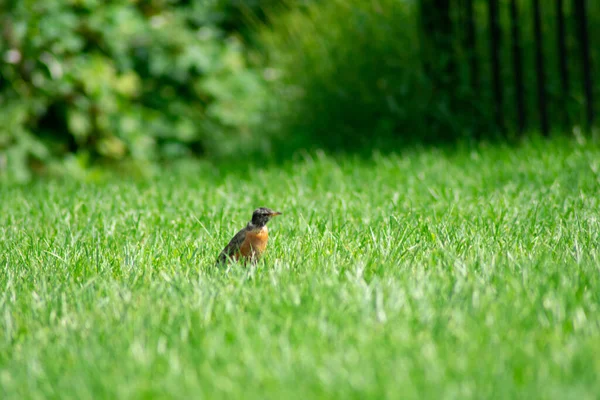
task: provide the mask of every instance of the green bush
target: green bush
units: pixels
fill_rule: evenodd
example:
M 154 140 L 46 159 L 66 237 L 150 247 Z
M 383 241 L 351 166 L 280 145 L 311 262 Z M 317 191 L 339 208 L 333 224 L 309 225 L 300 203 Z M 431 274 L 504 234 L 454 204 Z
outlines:
M 222 140 L 244 131 L 255 113 L 247 98 L 261 96 L 261 77 L 247 66 L 243 45 L 233 32 L 228 35 L 221 29 L 223 1 L 180 1 L 166 0 L 146 1 L 44 0 L 23 0 L 0 7 L 0 53 L 3 59 L 0 65 L 0 175 L 27 181 L 32 170 L 51 171 L 57 166 L 85 167 L 96 162 L 129 160 L 144 162 L 196 154 L 217 153 L 227 150 Z
M 404 129 L 409 132 L 419 131 L 421 122 L 413 116 L 425 113 L 427 85 L 420 67 L 417 22 L 414 18 L 414 5 L 408 2 L 385 0 L 375 2 L 356 0 L 334 0 L 320 4 L 315 3 L 305 10 L 293 10 L 284 17 L 276 19 L 273 29 L 264 33 L 263 40 L 266 45 L 269 63 L 272 67 L 270 85 L 273 95 L 269 110 L 270 127 L 276 135 L 295 147 L 314 143 L 331 148 L 347 148 L 359 147 L 372 140 L 393 135 L 395 130 Z

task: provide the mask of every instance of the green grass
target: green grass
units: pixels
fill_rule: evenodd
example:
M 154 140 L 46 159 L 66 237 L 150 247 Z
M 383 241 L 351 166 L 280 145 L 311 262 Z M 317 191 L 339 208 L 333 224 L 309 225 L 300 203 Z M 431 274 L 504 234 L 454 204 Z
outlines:
M 485 146 L 447 151 L 424 149 L 366 159 L 314 155 L 280 166 L 252 166 L 237 172 L 201 165 L 188 172 L 166 172 L 156 179 L 136 182 L 117 180 L 96 185 L 52 182 L 0 188 L 0 399 L 57 398 L 64 399 L 133 398 L 435 398 L 517 398 L 594 399 L 600 392 L 600 277 L 599 231 L 600 146 L 562 141 L 533 141 L 514 148 Z M 255 268 L 213 269 L 214 259 L 230 237 L 247 222 L 253 208 L 263 205 L 282 210 L 284 215 L 270 223 L 271 241 L 265 260 Z

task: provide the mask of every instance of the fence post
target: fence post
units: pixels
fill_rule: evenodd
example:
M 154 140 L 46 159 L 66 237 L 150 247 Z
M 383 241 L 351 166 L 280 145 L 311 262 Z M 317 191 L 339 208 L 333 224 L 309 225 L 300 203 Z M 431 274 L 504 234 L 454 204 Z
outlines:
M 593 93 L 592 89 L 591 64 L 589 49 L 590 44 L 588 36 L 585 0 L 575 0 L 575 12 L 576 24 L 578 28 L 578 36 L 582 59 L 583 87 L 585 99 L 585 129 L 590 130 L 593 124 L 594 115 L 593 110 Z
M 489 0 L 489 14 L 490 36 L 490 44 L 492 68 L 492 80 L 494 99 L 494 113 L 496 125 L 500 131 L 504 131 L 504 125 L 502 107 L 503 109 L 503 95 L 501 83 L 500 70 L 500 28 L 498 10 L 498 0 Z
M 525 127 L 526 121 L 525 123 L 526 115 L 525 110 L 523 77 L 522 64 L 522 57 L 520 37 L 519 29 L 518 10 L 516 0 L 511 0 L 510 4 L 511 29 L 513 64 L 513 70 L 515 82 L 516 102 L 517 114 L 518 132 L 522 133 Z
M 568 110 L 569 88 L 569 82 L 567 62 L 566 39 L 566 35 L 564 13 L 564 0 L 556 0 L 557 35 L 558 55 L 558 66 L 561 85 L 561 97 L 559 103 L 562 110 L 563 122 L 563 127 L 568 128 L 570 119 Z
M 537 80 L 537 87 L 538 103 L 541 128 L 543 136 L 547 136 L 549 131 L 548 124 L 548 120 L 546 104 L 546 100 L 544 66 L 543 49 L 542 35 L 539 0 L 533 0 L 534 26 L 535 48 L 535 60 Z
M 466 0 L 465 6 L 466 8 L 466 44 L 468 55 L 470 75 L 470 80 L 471 88 L 474 92 L 478 90 L 479 82 L 479 72 L 477 54 L 476 50 L 475 27 L 473 5 L 473 0 Z

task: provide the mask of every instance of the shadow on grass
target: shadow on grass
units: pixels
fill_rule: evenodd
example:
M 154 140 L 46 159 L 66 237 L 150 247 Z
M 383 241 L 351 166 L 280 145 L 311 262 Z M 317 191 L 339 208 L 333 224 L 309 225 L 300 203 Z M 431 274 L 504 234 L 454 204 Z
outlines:
M 360 143 L 360 145 L 341 148 L 333 148 L 317 141 L 305 145 L 292 141 L 275 141 L 269 152 L 255 151 L 228 157 L 206 160 L 218 175 L 248 175 L 249 170 L 253 171 L 272 168 L 293 169 L 297 164 L 313 158 L 317 155 L 323 155 L 337 159 L 351 159 L 356 162 L 363 163 L 373 163 L 374 157 L 387 156 L 401 156 L 424 152 L 435 152 L 447 158 L 451 158 L 468 152 L 492 148 L 517 151 L 522 145 L 527 144 L 540 147 L 550 140 L 560 140 L 568 142 L 573 140 L 573 136 L 561 132 L 557 132 L 549 137 L 543 137 L 537 132 L 532 132 L 519 137 L 515 136 L 503 137 L 498 134 L 479 140 L 471 138 L 466 138 L 455 140 L 412 140 L 404 138 L 394 139 L 386 139 L 376 138 Z M 166 164 L 167 168 L 179 164 L 176 168 L 181 171 L 182 164 L 178 162 Z

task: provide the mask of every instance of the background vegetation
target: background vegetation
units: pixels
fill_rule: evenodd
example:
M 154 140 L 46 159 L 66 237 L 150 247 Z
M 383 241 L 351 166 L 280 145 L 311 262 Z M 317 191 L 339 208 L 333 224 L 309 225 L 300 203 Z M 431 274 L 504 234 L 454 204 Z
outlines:
M 312 5 L 308 10 L 294 10 L 275 20 L 274 27 L 265 40 L 269 63 L 280 69 L 281 78 L 270 85 L 276 105 L 270 119 L 277 121 L 276 131 L 282 134 L 286 142 L 294 137 L 293 148 L 314 144 L 333 150 L 355 149 L 374 144 L 382 148 L 395 148 L 403 143 L 453 141 L 457 139 L 487 139 L 513 135 L 519 131 L 512 54 L 513 47 L 509 1 L 499 3 L 499 65 L 501 105 L 504 111 L 498 124 L 495 113 L 495 94 L 493 89 L 489 17 L 490 1 L 459 1 L 437 0 L 403 1 L 388 0 L 372 1 L 333 0 Z M 557 15 L 553 2 L 544 2 L 540 9 L 546 98 L 551 127 L 563 131 L 584 125 L 582 67 L 576 27 L 578 23 L 572 4 L 564 4 L 566 52 L 570 85 L 569 94 L 563 96 L 558 65 Z M 523 131 L 540 131 L 537 95 L 533 11 L 531 1 L 516 1 L 519 14 L 516 21 L 520 31 L 519 46 L 521 50 L 526 118 Z M 591 42 L 596 43 L 600 37 L 600 6 L 595 2 L 587 2 L 587 15 Z M 600 73 L 600 52 L 598 46 L 591 46 L 593 75 Z M 469 42 L 468 23 L 473 25 L 473 43 Z M 466 15 L 467 4 L 471 4 L 473 16 Z M 597 98 L 599 92 L 597 84 L 593 89 Z
M 142 162 L 219 152 L 222 148 L 221 136 L 235 133 L 242 136 L 255 110 L 255 103 L 243 100 L 259 94 L 260 75 L 247 68 L 243 42 L 233 33 L 237 28 L 230 20 L 238 9 L 222 1 L 78 1 L 50 0 L 46 1 L 19 1 L 4 3 L 0 10 L 2 23 L 0 78 L 0 147 L 6 173 L 26 179 L 29 170 L 42 168 L 56 160 L 68 160 L 75 170 L 99 161 L 132 160 Z
M 256 151 L 270 153 L 276 145 L 278 156 L 286 157 L 298 148 L 323 147 L 333 150 L 349 150 L 373 145 L 390 148 L 393 143 L 490 137 L 497 135 L 490 69 L 488 1 L 473 1 L 473 17 L 465 17 L 464 2 L 393 0 L 334 0 L 325 2 L 260 0 L 249 1 L 205 0 L 182 1 L 170 0 L 136 1 L 52 0 L 44 1 L 3 1 L 0 11 L 2 26 L 0 45 L 0 166 L 3 176 L 27 181 L 33 171 L 45 173 L 69 170 L 72 174 L 91 165 L 117 161 L 137 165 L 189 156 L 238 156 Z M 559 88 L 555 9 L 548 2 L 541 6 L 550 121 L 567 130 L 582 124 L 582 77 L 573 7 L 570 2 L 565 6 L 571 94 L 565 99 Z M 526 128 L 537 129 L 532 12 L 530 1 L 518 0 L 528 122 Z M 504 3 L 500 6 L 502 91 L 505 110 L 501 124 L 513 131 L 517 124 L 514 106 L 515 88 L 511 77 L 509 8 Z M 600 6 L 595 2 L 587 2 L 594 76 L 600 76 L 600 47 L 593 45 L 600 36 Z M 467 19 L 473 21 L 477 42 L 465 47 Z M 565 127 L 562 110 L 567 110 L 570 123 Z M 472 59 L 478 60 L 477 72 L 470 69 Z

